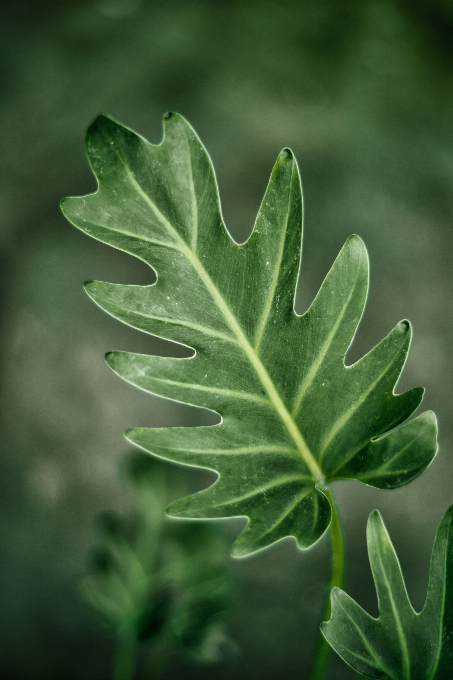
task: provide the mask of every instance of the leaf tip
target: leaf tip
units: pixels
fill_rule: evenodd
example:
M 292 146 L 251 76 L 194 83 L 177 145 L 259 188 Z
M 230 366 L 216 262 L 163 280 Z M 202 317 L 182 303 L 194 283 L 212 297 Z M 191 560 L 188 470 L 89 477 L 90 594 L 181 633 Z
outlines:
M 364 242 L 362 238 L 357 234 L 353 233 L 346 239 L 346 243 L 349 244 L 355 244 L 361 247 L 366 249 L 365 243 Z
M 87 130 L 87 137 L 91 131 L 96 130 L 99 128 L 112 123 L 118 125 L 118 122 L 111 116 L 104 112 L 100 112 L 95 118 L 90 125 Z
M 381 521 L 382 523 L 382 517 L 378 509 L 373 509 L 370 513 L 368 519 L 368 523 L 375 523 Z
M 243 548 L 233 545 L 233 546 L 230 553 L 231 557 L 235 558 L 236 559 L 241 559 L 249 555 L 249 552 Z
M 448 521 L 449 519 L 453 519 L 453 505 L 451 505 L 446 511 L 443 518 L 443 521 Z
M 96 295 L 98 291 L 98 287 L 100 282 L 95 280 L 88 280 L 84 282 L 83 287 L 86 294 L 95 302 L 96 302 Z
M 132 443 L 136 444 L 136 436 L 137 428 L 127 428 L 123 433 L 125 438 Z
M 381 542 L 384 537 L 387 537 L 389 543 L 390 541 L 381 513 L 376 508 L 370 512 L 368 519 L 367 526 L 367 540 L 368 550 L 370 551 L 371 547 L 376 541 L 377 536 L 381 536 L 379 540 Z
M 406 333 L 411 331 L 412 327 L 410 321 L 406 319 L 404 319 L 399 322 L 398 326 L 397 326 L 402 333 Z
M 87 128 L 85 138 L 85 144 L 88 151 L 89 149 L 91 139 L 99 133 L 105 126 L 108 121 L 112 120 L 108 115 L 104 113 L 99 113 L 96 117 Z
M 118 354 L 118 352 L 112 351 L 108 351 L 104 356 L 104 360 L 107 365 L 111 368 L 112 368 L 115 362 L 115 360 Z
M 283 148 L 279 155 L 279 159 L 286 160 L 290 159 L 293 160 L 294 158 L 294 154 L 290 148 L 288 147 L 284 147 L 286 148 Z
M 165 509 L 165 514 L 169 517 L 177 519 L 181 518 L 190 519 L 194 519 L 193 517 L 187 509 L 186 501 L 188 496 L 185 496 L 174 501 L 168 505 Z
M 368 251 L 365 244 L 363 240 L 359 235 L 355 234 L 351 234 L 346 240 L 344 247 L 354 252 L 359 256 L 364 257 L 368 262 Z
M 426 423 L 430 425 L 436 429 L 437 431 L 438 426 L 438 422 L 436 414 L 431 410 L 427 410 L 419 416 L 419 420 L 426 421 Z M 423 389 L 425 388 L 421 388 L 419 389 Z

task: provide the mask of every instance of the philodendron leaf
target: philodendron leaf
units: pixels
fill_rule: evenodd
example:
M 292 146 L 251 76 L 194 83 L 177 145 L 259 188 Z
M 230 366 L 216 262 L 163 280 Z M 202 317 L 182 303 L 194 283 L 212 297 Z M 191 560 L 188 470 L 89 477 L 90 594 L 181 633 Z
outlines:
M 453 676 L 453 505 L 443 517 L 437 532 L 432 552 L 427 599 L 421 613 L 415 612 L 409 600 L 398 559 L 380 514 L 376 509 L 370 514 L 367 530 L 368 551 L 379 603 L 379 617 L 375 620 L 341 589 L 335 588 L 332 592 L 332 618 L 321 625 L 322 632 L 331 646 L 353 669 L 367 677 L 389 680 L 450 680 Z
M 171 486 L 180 481 L 174 471 L 141 452 L 136 452 L 125 459 L 123 470 L 129 498 L 129 508 L 127 514 L 103 513 L 98 518 L 99 544 L 92 550 L 89 573 L 80 580 L 81 592 L 102 625 L 120 638 L 149 641 L 155 644 L 165 638 L 169 644 L 184 651 L 197 660 L 207 662 L 218 661 L 222 653 L 222 643 L 226 640 L 224 620 L 229 604 L 233 583 L 232 574 L 226 566 L 228 551 L 226 538 L 206 523 L 182 523 L 169 520 L 164 512 Z
M 394 488 L 409 483 L 428 466 L 436 452 L 436 422 L 430 411 L 405 424 L 422 400 L 423 389 L 417 388 L 396 396 L 393 392 L 409 350 L 411 331 L 408 321 L 401 322 L 375 348 L 354 365 L 346 366 L 343 360 L 354 336 L 366 302 L 368 285 L 368 256 L 362 240 L 354 235 L 347 240 L 308 311 L 301 317 L 295 313 L 294 302 L 300 262 L 302 225 L 302 196 L 297 164 L 290 149 L 283 150 L 276 161 L 251 237 L 240 246 L 231 237 L 223 223 L 215 177 L 210 158 L 190 125 L 178 114 L 166 114 L 164 141 L 156 146 L 106 116 L 98 117 L 87 133 L 87 153 L 100 188 L 93 195 L 63 200 L 63 212 L 73 224 L 97 239 L 137 256 L 157 270 L 158 282 L 149 286 L 120 285 L 93 281 L 86 284 L 87 292 L 103 310 L 135 328 L 191 347 L 196 352 L 192 358 L 182 359 L 117 352 L 107 354 L 107 364 L 121 377 L 142 389 L 164 397 L 209 409 L 221 415 L 221 424 L 207 427 L 128 430 L 127 439 L 155 455 L 184 464 L 209 468 L 219 473 L 219 478 L 209 489 L 174 502 L 167 511 L 174 516 L 192 518 L 248 517 L 248 523 L 233 547 L 235 556 L 250 554 L 286 536 L 294 536 L 302 549 L 317 541 L 329 525 L 331 514 L 324 484 L 339 479 L 355 479 L 380 488 Z

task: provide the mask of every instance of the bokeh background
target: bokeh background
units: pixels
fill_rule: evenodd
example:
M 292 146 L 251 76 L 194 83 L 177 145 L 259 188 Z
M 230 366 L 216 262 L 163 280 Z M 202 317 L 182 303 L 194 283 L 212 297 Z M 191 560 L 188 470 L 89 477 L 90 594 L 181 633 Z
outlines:
M 103 363 L 103 354 L 112 348 L 172 355 L 174 347 L 121 325 L 97 309 L 82 292 L 82 281 L 93 278 L 126 283 L 148 283 L 153 277 L 144 265 L 79 233 L 62 218 L 57 204 L 63 195 L 89 193 L 96 187 L 84 156 L 83 134 L 98 112 L 107 112 L 156 143 L 161 139 L 161 115 L 168 109 L 180 111 L 192 122 L 212 156 L 217 171 L 226 222 L 236 239 L 244 240 L 251 229 L 274 160 L 282 146 L 291 145 L 301 165 L 306 207 L 303 267 L 297 303 L 300 312 L 306 309 L 346 237 L 354 231 L 363 237 L 370 252 L 372 272 L 369 304 L 349 359 L 359 358 L 402 318 L 408 317 L 414 325 L 414 340 L 400 390 L 423 384 L 427 389 L 424 407 L 434 409 L 440 420 L 440 454 L 430 469 L 418 481 L 399 491 L 375 491 L 357 483 L 338 483 L 336 490 L 345 524 L 349 561 L 347 590 L 375 615 L 377 606 L 366 554 L 365 527 L 369 510 L 380 507 L 397 547 L 415 607 L 422 607 L 434 532 L 446 507 L 453 502 L 453 361 L 450 349 L 453 341 L 453 6 L 450 0 L 295 0 L 268 1 L 200 0 L 5 0 L 1 7 L 0 76 L 1 195 L 2 435 L 0 466 L 1 587 L 0 674 L 5 679 L 108 679 L 114 642 L 90 626 L 74 582 L 84 570 L 87 550 L 94 541 L 93 518 L 99 510 L 124 507 L 117 471 L 118 462 L 127 449 L 121 433 L 127 426 L 180 425 L 209 422 L 210 414 L 145 395 L 117 379 Z M 232 563 L 240 582 L 229 630 L 242 652 L 223 665 L 205 670 L 175 657 L 168 669 L 166 678 L 305 678 L 315 639 L 328 565 L 328 544 L 325 538 L 313 550 L 301 553 L 290 539 L 253 558 Z M 330 680 L 353 677 L 340 660 L 332 665 Z M 191 484 L 200 487 L 209 479 L 191 470 Z M 243 523 L 223 523 L 230 539 Z

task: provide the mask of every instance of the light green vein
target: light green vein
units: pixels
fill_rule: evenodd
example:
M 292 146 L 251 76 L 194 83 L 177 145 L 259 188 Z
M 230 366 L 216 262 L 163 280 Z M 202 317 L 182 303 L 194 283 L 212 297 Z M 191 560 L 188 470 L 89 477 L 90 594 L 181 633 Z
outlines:
M 376 654 L 373 648 L 370 646 L 366 637 L 356 622 L 342 602 L 341 598 L 337 598 L 336 602 L 344 612 L 346 616 L 350 621 L 357 632 L 365 647 L 374 661 L 377 668 L 385 672 L 388 676 L 394 680 L 399 680 L 396 676 L 383 665 L 382 661 Z M 353 651 L 347 650 L 353 655 L 355 655 Z
M 318 522 L 319 512 L 319 497 L 317 493 L 315 493 L 314 496 L 314 503 L 315 507 L 313 515 L 312 529 L 312 533 L 313 532 L 316 526 L 317 520 Z
M 417 437 L 413 437 L 415 438 L 413 439 L 400 449 L 391 457 L 386 461 L 382 465 L 379 470 L 379 472 L 385 471 L 394 461 L 396 459 L 404 453 L 408 448 L 412 446 L 417 439 Z
M 328 447 L 331 442 L 338 433 L 347 423 L 350 418 L 356 413 L 358 409 L 365 401 L 370 394 L 389 371 L 400 354 L 398 352 L 393 359 L 371 384 L 356 402 L 335 422 L 327 436 L 325 438 L 319 456 L 319 463 L 321 463 Z
M 189 142 L 187 138 L 186 130 L 183 127 L 183 134 L 187 149 L 189 159 L 188 163 L 189 169 L 189 179 L 191 194 L 192 218 L 192 232 L 191 245 L 192 251 L 195 255 L 198 237 L 198 207 L 196 194 L 194 184 L 192 163 L 192 159 Z
M 281 452 L 284 453 L 298 454 L 298 450 L 289 448 L 285 446 L 280 446 L 265 445 L 261 446 L 256 446 L 218 449 L 191 449 L 184 447 L 180 448 L 170 447 L 172 451 L 182 451 L 187 453 L 204 454 L 240 455 L 244 454 L 265 453 Z M 307 477 L 307 479 L 311 479 L 311 477 Z
M 385 583 L 393 614 L 401 647 L 405 672 L 405 680 L 410 680 L 410 663 L 406 641 L 400 618 L 399 613 L 394 600 L 392 590 L 383 564 L 381 551 L 378 548 L 377 553 L 383 577 Z M 384 540 L 389 543 L 390 542 L 386 534 Z
M 442 578 L 442 587 L 441 610 L 439 618 L 439 622 L 438 639 L 436 653 L 432 668 L 429 675 L 428 680 L 434 680 L 435 678 L 441 655 L 443 635 L 443 622 L 445 614 L 446 597 L 447 577 L 446 573 L 447 565 L 448 545 L 446 544 L 444 548 L 443 565 L 443 570 L 444 578 Z M 448 525 L 447 538 L 451 527 L 452 521 L 452 516 L 450 515 Z
M 129 307 L 127 307 L 128 311 L 141 317 L 162 322 L 167 324 L 183 326 L 209 336 L 214 337 L 233 344 L 238 344 L 236 338 L 227 335 L 198 324 L 184 320 L 173 319 L 169 317 L 166 317 L 145 313 L 141 311 L 136 311 Z M 143 286 L 136 286 L 139 288 L 143 288 Z M 131 285 L 126 287 L 130 289 Z M 119 309 L 123 309 L 126 307 L 122 307 Z
M 296 417 L 303 399 L 317 372 L 322 364 L 333 340 L 344 317 L 344 315 L 350 302 L 355 289 L 356 279 L 336 321 L 323 344 L 317 357 L 313 363 L 307 375 L 300 388 L 292 410 L 292 416 Z M 316 302 L 316 297 L 313 303 L 314 305 Z M 310 310 L 306 311 L 308 315 Z
M 261 540 L 268 535 L 278 527 L 284 520 L 305 497 L 313 493 L 313 487 L 305 490 L 298 495 L 278 518 L 276 522 L 269 528 L 263 533 L 259 536 L 257 540 Z M 314 498 L 318 498 L 316 492 L 314 492 Z
M 178 245 L 143 236 L 137 234 L 123 229 L 119 229 L 111 227 L 106 227 L 100 224 L 91 221 L 87 223 L 94 227 L 108 232 L 108 231 L 120 234 L 129 237 L 133 238 L 134 240 L 139 241 L 166 248 L 179 251 Z M 84 222 L 83 230 L 91 235 L 91 233 L 86 225 L 86 222 Z
M 416 441 L 416 437 L 412 440 L 402 448 L 397 451 L 393 456 L 380 466 L 376 472 L 370 472 L 367 476 L 372 476 L 379 475 L 379 473 L 387 468 L 390 463 L 391 463 L 397 458 L 408 448 Z M 362 446 L 360 449 L 356 450 L 343 462 L 339 465 L 329 474 L 329 478 L 331 479 L 355 457 L 363 448 Z M 371 442 L 371 445 L 366 448 L 371 448 L 373 442 Z
M 238 497 L 221 502 L 216 502 L 216 507 L 223 507 L 236 504 L 250 499 L 279 487 L 283 487 L 287 484 L 295 482 L 303 481 L 301 475 L 290 475 L 292 476 L 283 477 L 273 481 L 270 483 L 259 487 L 255 487 L 253 491 Z M 207 490 L 208 494 L 213 487 Z M 217 482 L 214 486 L 215 486 L 219 483 Z M 311 492 L 312 488 L 308 491 Z M 206 492 L 200 492 L 201 494 Z
M 255 370 L 261 382 L 268 394 L 277 412 L 299 450 L 300 454 L 316 481 L 323 482 L 324 477 L 320 468 L 293 419 L 288 411 L 264 366 L 248 341 L 242 329 L 219 291 L 198 258 L 191 250 L 148 195 L 144 191 L 117 150 L 117 155 L 122 162 L 131 182 L 139 194 L 153 211 L 161 222 L 180 245 L 180 250 L 189 260 L 233 331 L 244 352 Z
M 409 469 L 404 468 L 403 469 L 399 469 L 387 471 L 385 474 L 381 474 L 379 470 L 375 472 L 371 472 L 362 474 L 359 473 L 353 478 L 359 481 L 367 480 L 368 478 L 374 479 L 382 477 L 393 477 L 398 475 L 407 474 Z M 337 479 L 342 479 L 342 477 L 337 477 Z M 346 476 L 345 479 L 349 479 Z
M 293 188 L 293 179 L 295 162 L 293 158 L 292 164 L 289 189 L 288 194 L 288 200 L 285 220 L 285 224 L 280 241 L 278 256 L 275 266 L 267 300 L 257 332 L 254 350 L 257 355 L 258 355 L 261 342 L 267 323 L 279 277 L 283 256 L 287 232 L 290 210 L 291 199 Z
M 177 388 L 186 389 L 230 397 L 251 401 L 253 401 L 271 406 L 272 405 L 269 399 L 250 393 L 236 391 L 220 388 L 206 386 L 198 384 L 186 383 L 165 378 L 161 378 L 153 376 L 149 377 L 150 382 L 157 382 L 173 386 Z
M 370 441 L 368 437 L 363 441 L 352 451 L 350 455 L 346 458 L 328 475 L 329 479 L 332 479 L 334 475 L 345 466 L 359 453 L 367 447 L 372 448 L 373 444 L 378 442 L 380 438 L 391 437 L 393 433 L 391 428 L 394 428 L 401 423 L 400 418 L 394 418 L 394 420 L 386 424 L 383 432 L 374 435 L 375 438 Z

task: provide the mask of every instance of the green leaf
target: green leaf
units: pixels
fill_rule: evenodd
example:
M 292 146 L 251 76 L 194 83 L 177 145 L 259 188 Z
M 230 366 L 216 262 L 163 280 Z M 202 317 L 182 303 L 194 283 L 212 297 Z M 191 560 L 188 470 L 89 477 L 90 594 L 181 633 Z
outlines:
M 137 428 L 127 431 L 128 439 L 145 450 L 172 461 L 216 470 L 220 478 L 209 489 L 174 502 L 167 511 L 173 516 L 193 518 L 248 517 L 248 524 L 234 545 L 233 555 L 240 556 L 259 550 L 286 536 L 294 536 L 301 548 L 308 548 L 322 536 L 331 521 L 330 505 L 323 491 L 324 485 L 338 479 L 355 479 L 380 488 L 393 488 L 409 483 L 429 465 L 436 452 L 436 421 L 430 411 L 403 425 L 420 404 L 424 390 L 418 387 L 398 396 L 392 393 L 406 359 L 411 337 L 410 323 L 403 321 L 359 362 L 347 367 L 343 361 L 364 310 L 368 286 L 368 256 L 360 237 L 350 236 L 334 263 L 312 305 L 302 317 L 295 314 L 294 301 L 301 254 L 302 198 L 298 167 L 291 151 L 285 148 L 278 157 L 251 236 L 243 245 L 234 242 L 223 223 L 215 177 L 210 158 L 190 125 L 180 115 L 167 114 L 163 142 L 156 146 L 106 116 L 99 116 L 87 133 L 87 153 L 100 187 L 94 195 L 63 200 L 62 211 L 73 224 L 95 238 L 137 256 L 157 271 L 157 282 L 149 286 L 120 285 L 93 281 L 86 283 L 87 294 L 105 311 L 135 328 L 183 344 L 195 350 L 193 358 L 181 359 L 117 352 L 106 355 L 107 364 L 122 378 L 153 394 L 209 409 L 221 415 L 220 425 L 192 428 Z
M 334 588 L 331 595 L 332 607 L 332 618 L 321 625 L 321 629 L 330 646 L 354 669 L 367 677 L 396 680 L 451 680 L 453 663 L 453 505 L 443 517 L 437 532 L 432 552 L 427 599 L 421 613 L 415 612 L 409 600 L 398 559 L 378 510 L 371 512 L 368 522 L 367 537 L 369 557 L 377 593 L 380 613 L 377 619 L 370 616 L 352 599 L 340 589 Z
M 225 538 L 206 523 L 185 524 L 165 519 L 164 509 L 169 499 L 170 486 L 180 483 L 175 469 L 163 465 L 144 453 L 137 452 L 126 458 L 123 470 L 129 498 L 129 512 L 125 515 L 109 512 L 99 515 L 97 523 L 100 542 L 91 553 L 89 574 L 80 580 L 81 592 L 102 625 L 120 638 L 157 642 L 164 638 L 170 640 L 173 645 L 183 649 L 198 661 L 218 661 L 222 651 L 220 643 L 225 640 L 224 615 L 228 608 L 233 583 L 231 574 L 225 565 L 228 552 Z

